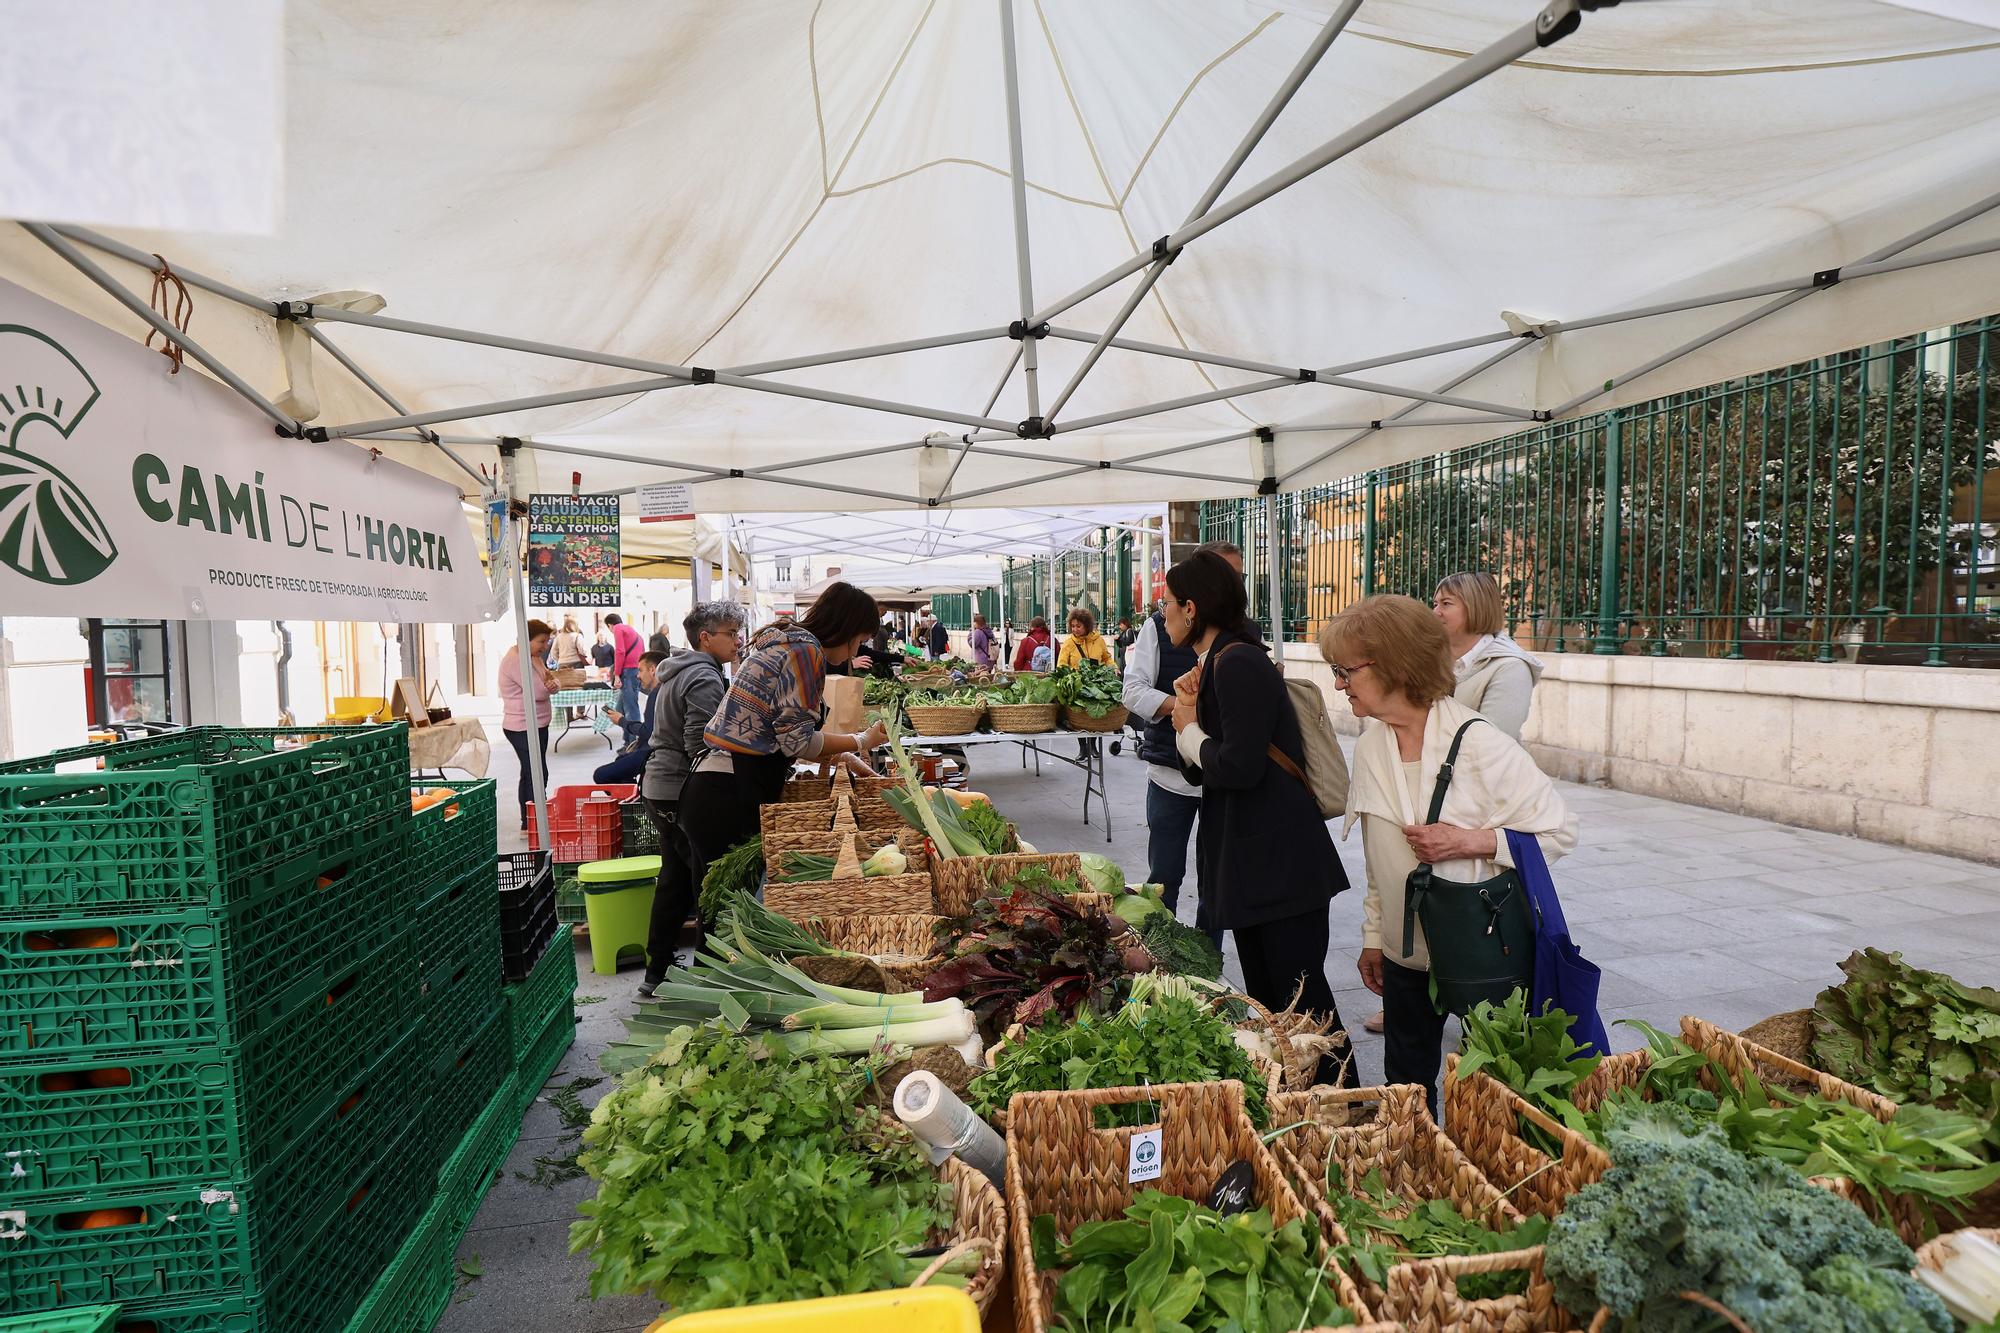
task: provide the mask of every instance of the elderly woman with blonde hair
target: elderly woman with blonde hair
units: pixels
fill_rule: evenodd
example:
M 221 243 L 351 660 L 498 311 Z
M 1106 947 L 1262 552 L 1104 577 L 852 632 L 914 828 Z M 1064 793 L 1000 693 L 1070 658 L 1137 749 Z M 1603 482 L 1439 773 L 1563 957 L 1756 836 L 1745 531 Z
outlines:
M 1330 622 L 1320 636 L 1321 651 L 1364 729 L 1356 746 L 1343 834 L 1361 819 L 1367 879 L 1359 975 L 1384 1002 L 1384 1082 L 1424 1085 L 1434 1103 L 1446 1011 L 1432 998 L 1438 983 L 1457 979 L 1432 976 L 1432 953 L 1458 957 L 1482 949 L 1506 952 L 1524 985 L 1532 959 L 1532 926 L 1504 832 L 1533 834 L 1548 861 L 1567 853 L 1576 843 L 1576 822 L 1552 784 L 1517 741 L 1453 697 L 1456 683 L 1445 631 L 1434 612 L 1408 596 L 1370 596 Z M 1489 943 L 1476 925 L 1456 927 L 1453 939 L 1428 940 L 1410 889 L 1413 878 L 1441 904 L 1458 894 L 1474 894 Z M 1434 919 L 1468 922 L 1468 914 L 1439 911 Z

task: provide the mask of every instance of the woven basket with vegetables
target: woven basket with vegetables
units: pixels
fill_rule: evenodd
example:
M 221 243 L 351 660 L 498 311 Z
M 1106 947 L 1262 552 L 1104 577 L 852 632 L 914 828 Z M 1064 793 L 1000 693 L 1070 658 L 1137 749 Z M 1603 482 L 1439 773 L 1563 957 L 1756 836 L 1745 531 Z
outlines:
M 1039 734 L 1055 731 L 1058 721 L 1059 707 L 1053 703 L 1007 704 L 989 703 L 987 709 L 987 721 L 993 731 L 1017 734 Z
M 1073 731 L 1093 733 L 1115 733 L 1124 727 L 1129 715 L 1124 705 L 1113 705 L 1100 715 L 1093 715 L 1075 706 L 1065 707 L 1062 713 L 1063 725 Z
M 1568 1327 L 1541 1267 L 1547 1218 L 1524 1218 L 1439 1129 L 1425 1108 L 1422 1089 L 1412 1085 L 1360 1089 L 1326 1088 L 1278 1094 L 1270 1104 L 1275 1138 L 1270 1146 L 1302 1199 L 1312 1207 L 1371 1310 L 1415 1333 L 1506 1333 Z M 1374 1114 L 1364 1119 L 1355 1113 L 1372 1106 Z
M 863 830 L 852 833 L 779 834 L 764 840 L 764 864 L 767 878 L 784 879 L 792 869 L 823 869 L 830 873 L 845 839 L 852 838 L 859 856 L 866 860 L 887 846 L 897 845 L 906 860 L 906 873 L 929 875 L 932 860 L 918 837 L 904 826 L 891 830 Z M 788 858 L 801 853 L 808 859 L 795 865 Z
M 826 801 L 829 797 L 828 779 L 822 776 L 792 777 L 785 782 L 779 799 L 781 803 Z
M 1024 870 L 1039 869 L 1055 880 L 1075 880 L 1081 875 L 1081 861 L 1076 853 L 1024 853 L 1002 855 L 975 855 L 933 860 L 933 881 L 939 911 L 947 915 L 960 915 L 968 911 L 977 899 L 999 893 Z
M 1321 1330 L 1337 1317 L 1366 1326 L 1370 1315 L 1352 1281 L 1326 1255 L 1310 1213 L 1287 1183 L 1244 1110 L 1242 1084 L 1227 1081 L 1085 1091 L 1020 1093 L 1013 1101 L 1007 1137 L 1009 1225 L 1017 1326 L 1026 1333 L 1047 1333 L 1063 1317 L 1070 1327 L 1096 1326 L 1114 1304 L 1209 1326 L 1222 1321 L 1231 1283 L 1255 1274 L 1270 1328 Z M 1240 1162 L 1248 1165 L 1246 1211 L 1224 1217 L 1206 1206 L 1224 1173 Z M 1135 1134 L 1157 1126 L 1157 1177 L 1132 1184 Z M 1112 1112 L 1116 1127 L 1103 1127 L 1099 1112 Z
M 834 949 L 865 956 L 897 991 L 921 990 L 927 977 L 946 960 L 937 941 L 935 927 L 943 918 L 926 914 L 884 914 L 880 915 L 811 917 L 799 923 L 805 932 Z
M 905 695 L 904 708 L 911 730 L 921 735 L 950 736 L 969 734 L 977 729 L 987 706 L 978 691 L 969 687 L 954 690 L 918 690 Z
M 1122 677 L 1114 667 L 1087 662 L 1078 667 L 1059 669 L 1051 678 L 1057 699 L 1063 706 L 1063 724 L 1073 730 L 1106 733 L 1119 731 L 1125 724 L 1128 714 L 1122 703 Z
M 765 903 L 771 910 L 796 921 L 812 917 L 894 914 L 930 914 L 934 901 L 929 876 L 908 872 L 907 859 L 894 844 L 881 848 L 863 862 L 855 845 L 855 834 L 846 835 L 833 865 L 823 867 L 811 853 L 781 853 L 787 880 L 770 879 L 765 886 Z

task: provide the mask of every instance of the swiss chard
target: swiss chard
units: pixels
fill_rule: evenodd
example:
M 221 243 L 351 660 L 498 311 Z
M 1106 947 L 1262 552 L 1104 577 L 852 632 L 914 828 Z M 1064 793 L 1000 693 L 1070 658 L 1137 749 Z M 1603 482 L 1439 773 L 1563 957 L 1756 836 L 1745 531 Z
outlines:
M 924 994 L 927 1001 L 958 997 L 983 1021 L 1035 1023 L 1050 1013 L 1068 1015 L 1083 1009 L 1105 1010 L 1113 1001 L 1116 982 L 1125 972 L 1123 953 L 1115 941 L 1116 921 L 1079 910 L 1062 894 L 1023 888 L 1003 898 L 981 897 L 966 915 L 938 922 L 937 935 L 953 957 L 927 977 Z

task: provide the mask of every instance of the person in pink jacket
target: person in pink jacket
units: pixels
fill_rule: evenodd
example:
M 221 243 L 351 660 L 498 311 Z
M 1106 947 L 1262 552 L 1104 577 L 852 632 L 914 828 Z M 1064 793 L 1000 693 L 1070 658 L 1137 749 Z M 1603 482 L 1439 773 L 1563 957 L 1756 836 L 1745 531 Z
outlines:
M 517 811 L 521 813 L 521 828 L 528 828 L 528 811 L 532 798 L 526 710 L 518 646 L 506 649 L 497 668 L 498 691 L 503 705 L 503 733 L 519 760 Z M 549 699 L 555 679 L 545 664 L 553 630 L 546 622 L 531 619 L 527 625 L 538 743 L 545 773 L 552 710 Z
M 625 744 L 629 745 L 641 735 L 640 704 L 641 683 L 639 669 L 640 660 L 646 650 L 644 639 L 616 613 L 605 616 L 605 624 L 612 638 L 614 653 L 611 680 L 618 687 L 619 700 L 616 711 L 623 720 L 621 724 Z

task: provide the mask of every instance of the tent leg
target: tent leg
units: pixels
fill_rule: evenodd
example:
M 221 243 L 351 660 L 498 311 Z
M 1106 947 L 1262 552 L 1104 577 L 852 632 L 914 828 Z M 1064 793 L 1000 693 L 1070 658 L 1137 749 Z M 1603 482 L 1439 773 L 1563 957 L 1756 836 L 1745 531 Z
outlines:
M 1280 529 L 1281 511 L 1278 494 L 1267 494 L 1262 498 L 1267 535 L 1268 591 L 1272 630 L 1271 643 L 1272 660 L 1282 666 L 1285 654 L 1285 633 L 1281 567 L 1283 548 Z
M 1042 416 L 1038 384 L 1037 339 L 1033 317 L 1032 274 L 1026 196 L 1024 157 L 1013 10 L 1014 0 L 998 0 L 1000 17 L 1011 170 L 1012 203 L 1022 328 L 1020 338 L 1028 414 L 1031 419 Z
M 533 677 L 528 673 L 531 660 L 526 603 L 527 570 L 520 555 L 521 543 L 510 538 L 508 560 L 514 567 L 514 577 L 509 579 L 517 630 L 517 669 L 520 674 L 527 739 L 526 749 L 538 845 L 546 850 L 553 847 L 549 832 L 547 775 L 543 767 L 540 743 L 540 728 L 534 702 Z M 516 447 L 503 448 L 504 481 L 507 497 L 513 499 L 517 488 L 518 470 Z

